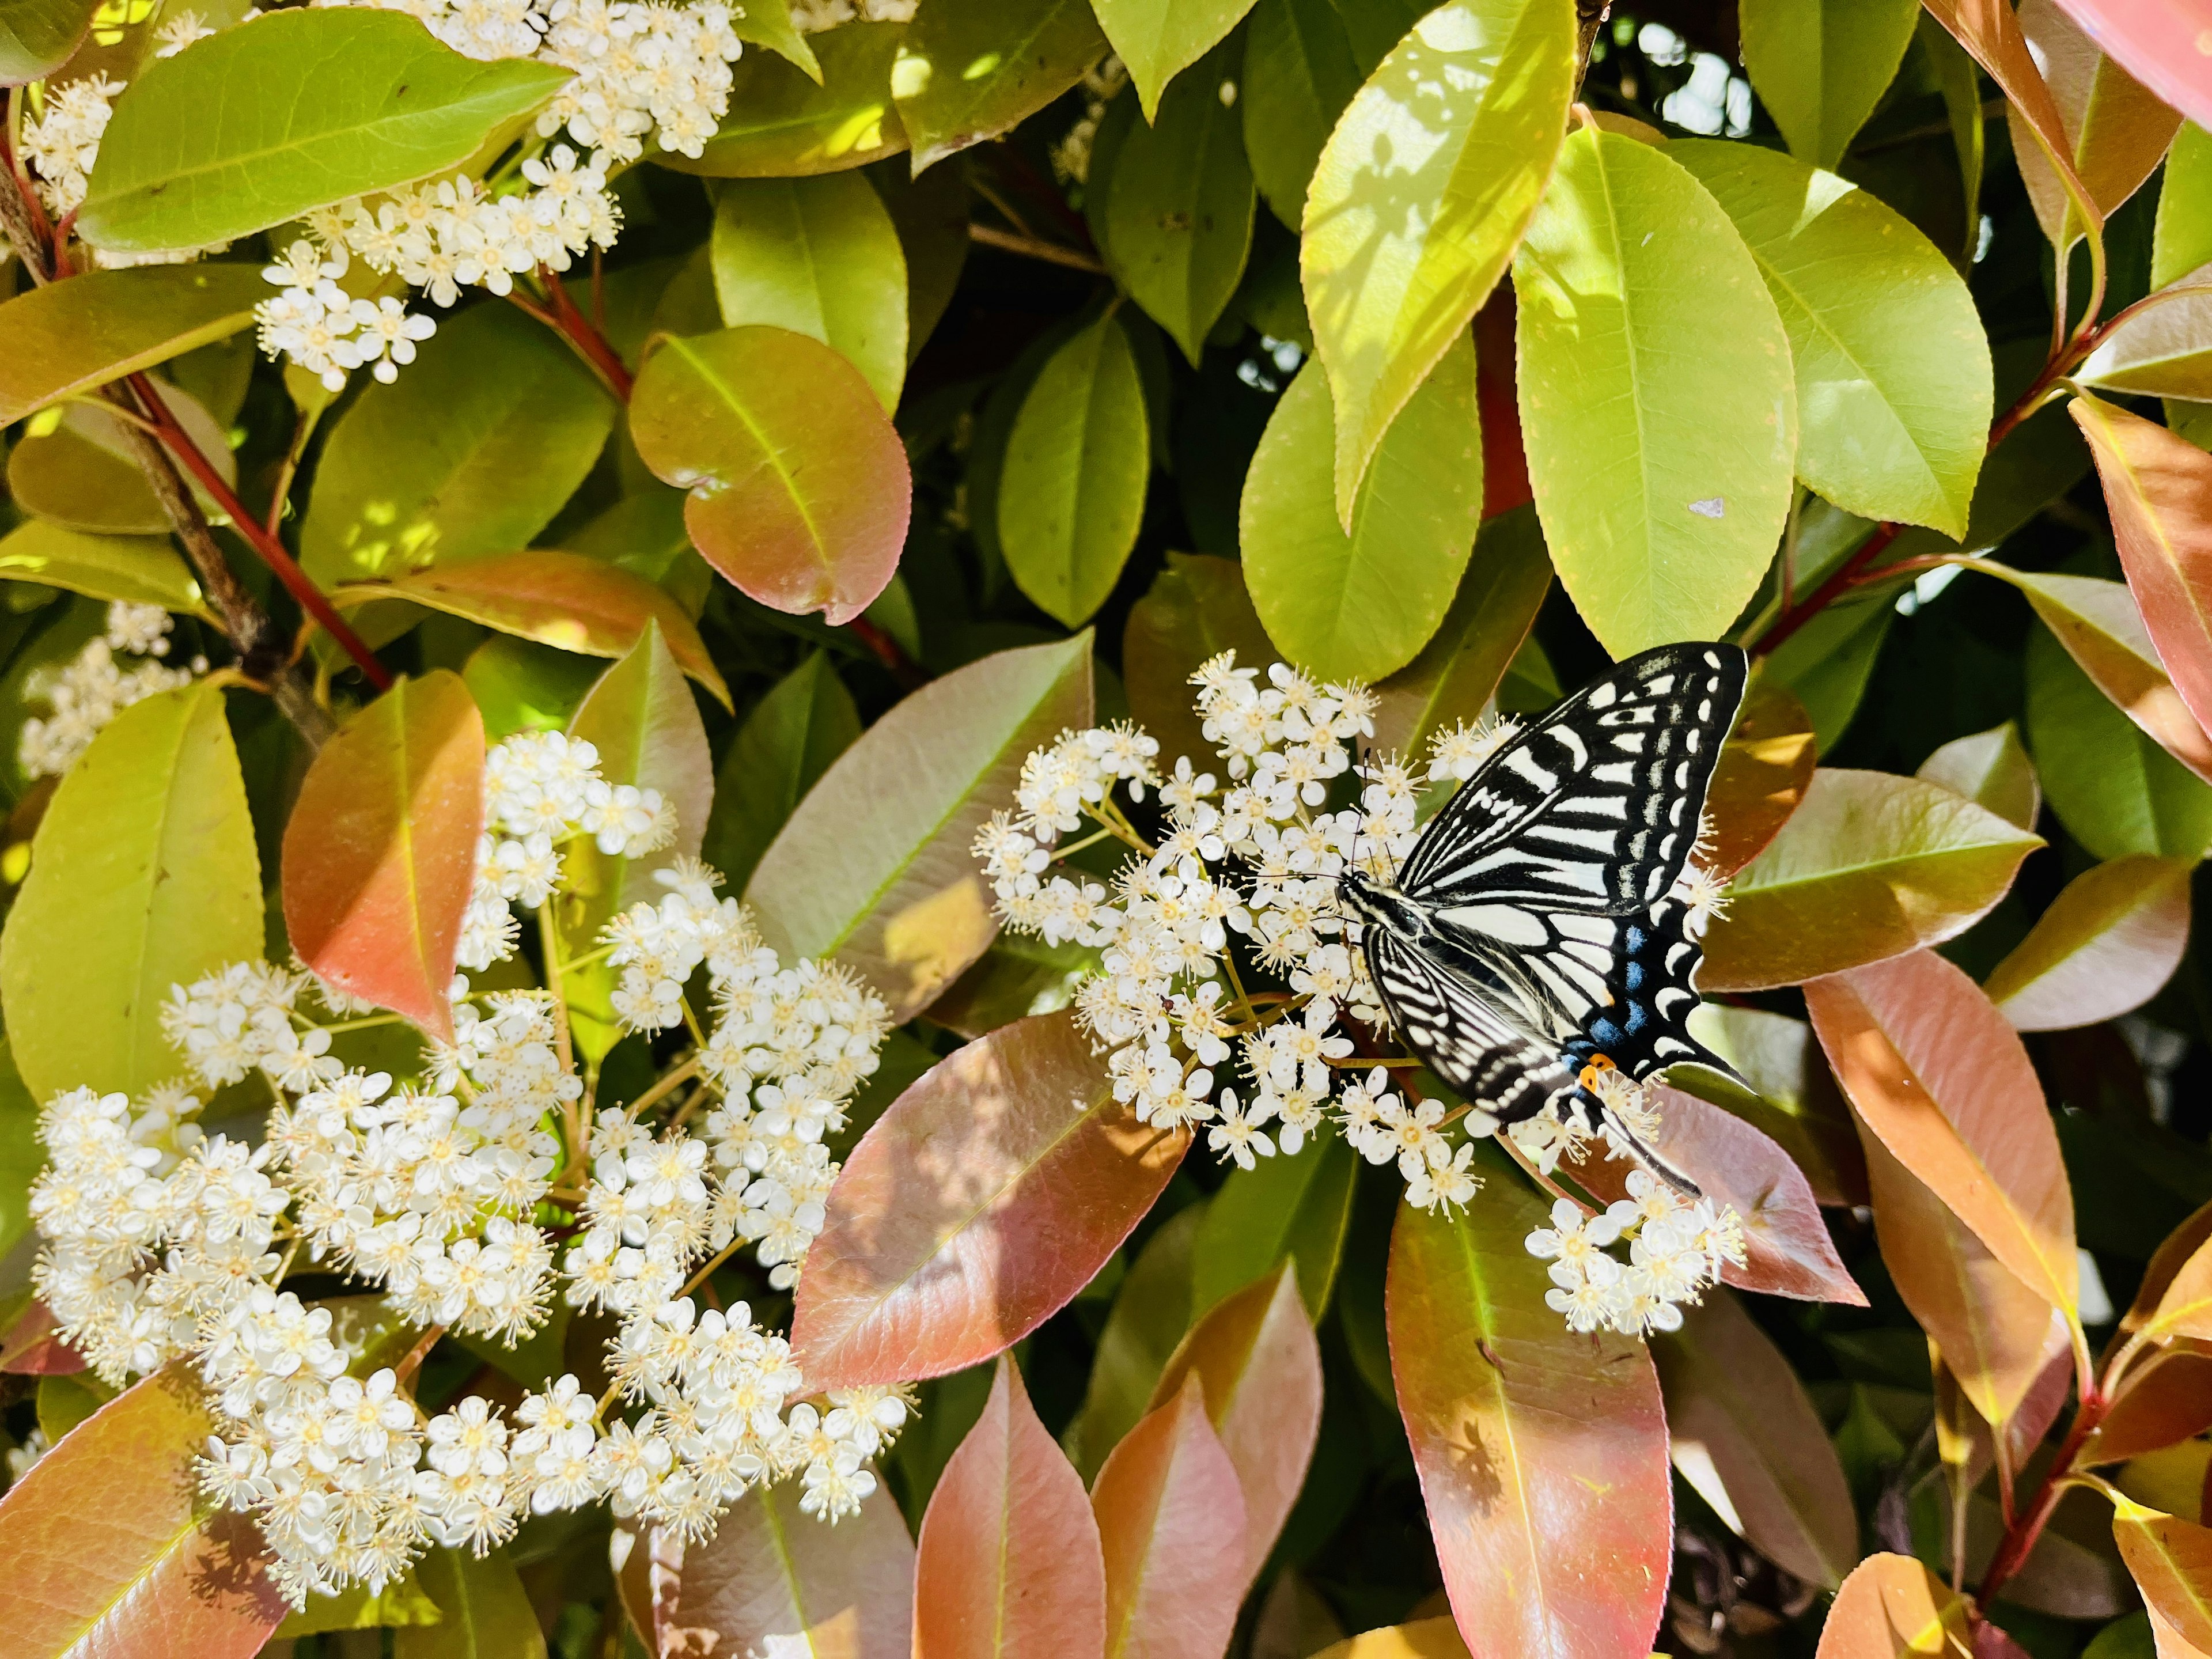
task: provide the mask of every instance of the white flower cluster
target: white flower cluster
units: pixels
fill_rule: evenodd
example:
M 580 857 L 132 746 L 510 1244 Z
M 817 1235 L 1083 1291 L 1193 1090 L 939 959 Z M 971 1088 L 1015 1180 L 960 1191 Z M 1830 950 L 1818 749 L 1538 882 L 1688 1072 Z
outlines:
M 795 28 L 802 33 L 823 33 L 854 21 L 910 22 L 917 8 L 917 0 L 790 0 L 790 15 Z
M 1531 1255 L 1553 1262 L 1547 1302 L 1577 1333 L 1608 1328 L 1631 1335 L 1679 1329 L 1684 1320 L 1679 1304 L 1699 1302 L 1702 1288 L 1718 1280 L 1725 1265 L 1743 1266 L 1746 1255 L 1741 1222 L 1733 1209 L 1718 1210 L 1707 1198 L 1688 1202 L 1646 1171 L 1630 1172 L 1626 1183 L 1628 1196 L 1592 1216 L 1565 1197 L 1554 1200 L 1551 1228 L 1531 1231 L 1525 1244 Z M 1626 1238 L 1631 1243 L 1626 1264 L 1607 1248 Z
M 44 685 L 33 685 L 33 693 L 50 704 L 51 714 L 25 720 L 19 736 L 18 757 L 25 774 L 33 779 L 65 773 L 121 709 L 154 695 L 185 685 L 208 669 L 204 659 L 195 657 L 186 668 L 173 668 L 159 660 L 169 653 L 172 618 L 161 606 L 118 601 L 110 604 L 105 632 L 89 641 Z M 118 653 L 138 659 L 126 666 L 118 661 Z
M 1079 84 L 1085 99 L 1084 112 L 1048 152 L 1054 170 L 1064 182 L 1078 185 L 1086 184 L 1096 137 L 1108 106 L 1128 82 L 1127 70 L 1118 55 L 1112 53 L 1085 73 Z
M 123 85 L 100 74 L 46 90 L 43 111 L 38 119 L 26 122 L 20 135 L 22 157 L 35 171 L 35 186 L 42 204 L 57 221 L 74 213 L 83 203 L 103 135 Z

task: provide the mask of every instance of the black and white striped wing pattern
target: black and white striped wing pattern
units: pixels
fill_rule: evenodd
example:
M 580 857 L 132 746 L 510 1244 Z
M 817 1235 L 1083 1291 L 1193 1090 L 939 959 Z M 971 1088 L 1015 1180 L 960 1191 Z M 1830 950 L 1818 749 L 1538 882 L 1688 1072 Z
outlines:
M 1733 1077 L 1733 1069 L 1690 1035 L 1685 1021 L 1699 1000 L 1692 981 L 1703 956 L 1701 945 L 1685 933 L 1685 906 L 1672 899 L 1663 901 L 1644 916 L 1621 920 L 1616 963 L 1607 981 L 1607 998 L 1585 1015 L 1579 1034 L 1563 1046 L 1565 1060 L 1577 1070 L 1593 1055 L 1601 1054 L 1638 1082 L 1676 1063 L 1696 1062 Z
M 1399 874 L 1398 887 L 1449 927 L 1510 946 L 1556 948 L 1559 941 L 1547 918 L 1557 915 L 1617 917 L 1642 912 L 1669 892 L 1698 838 L 1705 788 L 1741 699 L 1747 672 L 1744 653 L 1729 644 L 1665 646 L 1635 657 L 1560 704 L 1488 760 L 1431 823 Z
M 1528 1118 L 1573 1096 L 1578 1085 L 1558 1048 L 1522 1032 L 1486 1000 L 1478 988 L 1380 927 L 1364 929 L 1364 946 L 1370 971 L 1401 1038 L 1463 1098 L 1509 1123 Z

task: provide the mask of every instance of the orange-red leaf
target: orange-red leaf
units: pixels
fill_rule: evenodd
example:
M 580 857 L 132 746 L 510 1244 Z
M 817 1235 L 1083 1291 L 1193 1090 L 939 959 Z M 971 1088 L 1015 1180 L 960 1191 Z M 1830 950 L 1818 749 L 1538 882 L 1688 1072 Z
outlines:
M 2146 1358 L 2131 1369 L 2124 1389 L 2100 1425 L 2087 1456 L 2095 1463 L 2116 1462 L 2181 1443 L 2212 1426 L 2212 1355 L 2190 1344 L 2178 1342 L 2164 1352 Z
M 55 1319 L 44 1301 L 33 1300 L 0 1338 L 0 1373 L 40 1376 L 49 1375 L 73 1375 L 88 1368 L 82 1356 L 60 1340 Z
M 1666 1425 L 1656 1376 L 1642 1342 L 1616 1334 L 1573 1335 L 1546 1303 L 1547 1268 L 1524 1249 L 1527 1232 L 1547 1224 L 1545 1206 L 1507 1165 L 1486 1161 L 1487 1187 L 1455 1219 L 1401 1206 L 1394 1231 L 1386 1300 L 1393 1375 L 1453 1613 L 1476 1659 L 1615 1659 L 1647 1653 L 1662 1610 L 1673 1534 Z
M 2146 1601 L 2185 1642 L 2200 1650 L 2212 1648 L 2212 1528 L 2149 1509 L 2124 1496 L 2116 1505 L 2112 1531 L 2122 1557 Z
M 865 1135 L 840 1172 L 797 1291 L 793 1344 L 810 1387 L 825 1389 L 939 1375 L 992 1358 L 1029 1333 L 1073 1297 L 1115 1250 L 1167 1184 L 1188 1142 L 1188 1130 L 1151 1130 L 1113 1096 L 1106 1068 L 1068 1012 L 1022 1019 L 958 1050 L 911 1085 Z
M 2011 105 L 2021 113 L 2037 145 L 2052 167 L 2074 209 L 2074 235 L 2102 227 L 2103 216 L 2075 171 L 2070 139 L 2051 93 L 2030 52 L 2010 0 L 1923 0 L 1926 9 L 1991 76 Z
M 2188 4 L 2144 3 L 2144 0 L 2060 0 L 2103 49 L 2160 98 L 2202 125 L 2212 127 L 2212 78 L 2206 75 L 2202 43 L 2203 16 Z
M 1741 1289 L 1807 1299 L 1866 1306 L 1866 1297 L 1837 1254 L 1812 1188 L 1788 1152 L 1759 1128 L 1720 1107 L 1667 1085 L 1652 1085 L 1661 1124 L 1652 1143 L 1661 1156 L 1698 1183 L 1716 1203 L 1734 1206 L 1744 1225 L 1747 1260 L 1743 1267 L 1725 1267 L 1723 1279 Z M 1623 1198 L 1631 1163 L 1603 1158 L 1601 1147 L 1573 1169 L 1576 1178 L 1594 1195 L 1608 1202 Z
M 272 1559 L 252 1520 L 228 1509 L 208 1512 L 192 1468 L 212 1425 L 196 1380 L 173 1370 L 151 1376 L 112 1401 L 70 1434 L 0 1500 L 0 1630 L 7 1652 L 42 1659 L 64 1654 L 86 1659 L 244 1659 L 261 1648 L 289 1609 L 267 1576 Z
M 1969 1659 L 1975 1650 L 1968 1630 L 1968 1605 L 1912 1557 L 1880 1553 L 1863 1560 L 1845 1581 L 1828 1613 L 1818 1648 L 1818 1659 Z
M 1862 1123 L 1948 1206 L 2005 1267 L 2048 1302 L 2070 1310 L 2077 1296 L 2078 1272 L 2072 1199 L 2055 1131 L 2038 1079 L 2017 1035 L 1971 978 L 1932 952 L 1921 951 L 1816 981 L 1804 988 L 1808 1006 L 1822 1047 Z
M 1172 1400 L 1142 1419 L 1104 1462 L 1091 1493 L 1105 1565 L 1107 1659 L 1219 1659 L 1226 1649 L 1246 1581 L 1246 1517 L 1236 1468 L 1208 1420 L 1200 1383 L 1192 1376 Z
M 483 817 L 483 723 L 472 697 L 458 675 L 441 671 L 403 682 L 357 714 L 319 753 L 303 781 L 283 840 L 282 886 L 288 935 L 303 961 L 335 988 L 403 1014 L 434 1036 L 451 1037 L 449 988 L 460 927 L 471 888 Z
M 1152 1398 L 1153 1410 L 1172 1400 L 1192 1374 L 1202 1382 L 1207 1413 L 1237 1472 L 1247 1513 L 1247 1583 L 1256 1576 L 1292 1507 L 1311 1459 L 1319 1428 L 1322 1394 L 1321 1353 L 1297 1283 L 1295 1261 L 1285 1260 L 1272 1273 L 1215 1305 L 1187 1335 L 1170 1358 Z
M 2010 1024 L 2021 1031 L 2073 1029 L 2117 1018 L 2150 1000 L 2172 976 L 2186 948 L 2190 929 L 2190 864 L 2139 854 L 2091 867 L 2067 884 L 2025 938 L 1989 975 L 1984 990 Z
M 1707 811 L 1713 825 L 1713 839 L 1704 860 L 1716 873 L 1725 878 L 1751 861 L 1781 830 L 1809 787 L 1818 756 L 1812 721 L 1801 703 L 1784 687 L 1761 680 L 1752 685 L 1735 726 L 1721 751 L 1708 792 Z
M 984 1411 L 945 1467 L 921 1527 L 917 1555 L 913 1659 L 1101 1659 L 1106 1635 L 1106 1588 L 1099 1531 L 1080 1477 L 1036 1415 L 1017 1368 L 1003 1355 Z

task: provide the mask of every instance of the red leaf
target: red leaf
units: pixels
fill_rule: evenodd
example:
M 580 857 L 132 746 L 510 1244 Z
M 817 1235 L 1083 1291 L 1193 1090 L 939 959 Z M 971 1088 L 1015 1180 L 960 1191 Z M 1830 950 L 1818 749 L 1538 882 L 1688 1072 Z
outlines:
M 1394 1230 L 1386 1299 L 1393 1375 L 1453 1613 L 1474 1659 L 1615 1659 L 1647 1653 L 1662 1610 L 1673 1536 L 1667 1433 L 1657 1377 L 1642 1342 L 1616 1334 L 1574 1335 L 1546 1302 L 1547 1271 L 1523 1246 L 1528 1231 L 1548 1224 L 1543 1203 L 1508 1169 L 1492 1161 L 1486 1189 L 1455 1219 L 1401 1206 Z
M 1170 1402 L 1146 1416 L 1105 1460 L 1091 1493 L 1106 1567 L 1107 1659 L 1220 1659 L 1227 1646 L 1246 1580 L 1246 1518 L 1236 1468 L 1208 1421 L 1200 1384 L 1192 1377 Z
M 921 1527 L 916 1571 L 914 1659 L 1100 1659 L 1106 1642 L 1106 1591 L 1099 1531 L 1080 1477 L 1038 1419 L 1012 1360 L 1003 1355 L 983 1413 L 945 1467 Z
M 1863 1306 L 1867 1300 L 1835 1250 L 1815 1195 L 1805 1176 L 1780 1145 L 1757 1127 L 1718 1106 L 1664 1084 L 1651 1086 L 1662 1123 L 1652 1144 L 1662 1157 L 1698 1184 L 1717 1204 L 1733 1205 L 1743 1222 L 1747 1263 L 1723 1269 L 1724 1282 L 1747 1291 Z M 1602 1158 L 1601 1148 L 1572 1169 L 1577 1182 L 1607 1203 L 1623 1197 L 1631 1163 Z
M 52 1314 L 43 1302 L 33 1300 L 0 1339 L 0 1372 L 21 1375 L 72 1375 L 88 1369 L 83 1357 L 60 1340 Z
M 1913 1558 L 1881 1553 L 1863 1561 L 1845 1581 L 1828 1613 L 1819 1644 L 1819 1659 L 1960 1659 L 1974 1652 L 1968 1632 L 1969 1606 Z
M 1492 518 L 1531 502 L 1534 499 L 1522 434 L 1515 374 L 1516 348 L 1515 306 L 1511 289 L 1502 283 L 1477 313 L 1474 323 L 1477 353 L 1477 401 L 1482 452 L 1484 491 L 1483 518 Z
M 2117 1462 L 2190 1439 L 2212 1425 L 2212 1356 L 2181 1342 L 2140 1363 L 2130 1371 L 2126 1386 L 2099 1427 L 2087 1456 L 2092 1462 Z
M 404 1015 L 434 1037 L 451 1038 L 448 992 L 460 927 L 471 891 L 483 819 L 483 726 L 474 700 L 458 675 L 439 670 L 420 679 L 404 681 L 357 714 L 320 751 L 307 771 L 284 835 L 282 871 L 283 908 L 289 939 L 303 960 L 332 986 Z
M 855 1516 L 831 1526 L 800 1510 L 798 1483 L 787 1481 L 751 1490 L 724 1512 L 714 1537 L 685 1548 L 656 1537 L 646 1584 L 663 1655 L 736 1656 L 796 1651 L 817 1659 L 910 1659 L 915 1553 L 896 1503 L 880 1485 Z
M 1067 1012 L 1020 1020 L 958 1050 L 915 1083 L 867 1132 L 844 1165 L 828 1199 L 826 1227 L 810 1249 L 797 1292 L 793 1346 L 811 1389 L 823 1389 L 941 1375 L 992 1358 L 1034 1329 L 1091 1279 L 1165 1188 L 1188 1142 L 1188 1130 L 1152 1131 L 1113 1098 L 1105 1066 Z
M 2112 1531 L 2122 1557 L 2146 1601 L 2184 1640 L 2199 1650 L 2212 1647 L 2212 1528 L 2149 1509 L 2126 1497 L 2117 1504 Z
M 2185 0 L 2058 0 L 2062 7 L 2094 39 L 2100 48 L 2165 102 L 2201 125 L 2212 126 L 2212 63 L 2206 59 L 2201 45 L 2204 20 L 2198 8 Z
M 258 1650 L 289 1610 L 266 1576 L 272 1559 L 251 1519 L 226 1509 L 208 1514 L 191 1467 L 212 1426 L 196 1381 L 174 1369 L 146 1379 L 102 1407 L 37 1462 L 0 1504 L 0 1626 L 10 1654 L 143 1659 L 243 1659 Z
M 1273 1272 L 1216 1304 L 1181 1343 L 1152 1393 L 1152 1409 L 1175 1398 L 1188 1376 L 1196 1374 L 1203 1386 L 1208 1416 L 1237 1472 L 1246 1509 L 1248 1528 L 1247 1583 L 1257 1576 L 1297 1496 L 1314 1450 L 1322 1413 L 1322 1378 L 1320 1350 L 1300 1291 L 1294 1261 L 1286 1259 Z

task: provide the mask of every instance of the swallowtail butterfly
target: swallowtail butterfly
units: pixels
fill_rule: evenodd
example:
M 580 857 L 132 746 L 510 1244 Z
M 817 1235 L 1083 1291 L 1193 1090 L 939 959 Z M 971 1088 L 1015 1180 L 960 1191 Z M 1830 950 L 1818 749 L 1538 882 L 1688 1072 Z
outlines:
M 1637 1082 L 1684 1060 L 1734 1073 L 1688 1034 L 1683 1021 L 1698 1000 L 1691 981 L 1703 950 L 1686 929 L 1686 905 L 1674 892 L 1700 836 L 1707 786 L 1742 698 L 1747 666 L 1741 649 L 1723 642 L 1662 647 L 1629 659 L 1516 735 L 1484 763 L 1424 830 L 1392 885 L 1352 868 L 1339 884 L 1384 1009 L 1406 1044 L 1466 1099 L 1504 1126 L 1548 1111 L 1565 1121 L 1578 1109 L 1590 1130 L 1607 1128 L 1607 1109 L 1589 1085 L 1594 1070 L 1613 1066 Z M 1634 1147 L 1635 1135 L 1616 1121 L 1614 1136 Z M 1684 1184 L 1646 1151 L 1657 1171 Z

